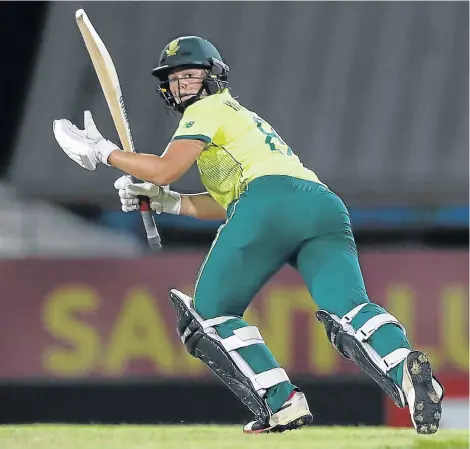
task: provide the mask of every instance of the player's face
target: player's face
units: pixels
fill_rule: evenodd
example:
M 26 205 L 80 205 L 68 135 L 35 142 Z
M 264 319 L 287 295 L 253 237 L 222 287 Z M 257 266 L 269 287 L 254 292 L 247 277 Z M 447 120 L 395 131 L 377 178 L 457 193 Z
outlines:
M 206 74 L 205 69 L 193 68 L 185 69 L 175 71 L 168 76 L 169 82 L 170 90 L 177 103 L 180 103 L 187 100 L 192 96 L 198 93 L 202 86 L 202 81 Z

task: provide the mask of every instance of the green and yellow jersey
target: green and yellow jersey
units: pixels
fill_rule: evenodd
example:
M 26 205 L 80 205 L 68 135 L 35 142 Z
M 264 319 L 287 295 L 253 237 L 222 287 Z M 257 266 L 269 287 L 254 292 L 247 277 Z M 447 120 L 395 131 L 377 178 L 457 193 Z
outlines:
M 305 167 L 291 149 L 268 123 L 255 113 L 240 105 L 232 96 L 227 88 L 220 93 L 206 97 L 189 106 L 185 111 L 172 140 L 183 139 L 194 139 L 203 141 L 207 144 L 197 160 L 197 164 L 202 182 L 209 193 L 225 209 L 245 191 L 248 185 L 253 179 L 269 175 L 286 175 L 320 183 L 316 174 Z

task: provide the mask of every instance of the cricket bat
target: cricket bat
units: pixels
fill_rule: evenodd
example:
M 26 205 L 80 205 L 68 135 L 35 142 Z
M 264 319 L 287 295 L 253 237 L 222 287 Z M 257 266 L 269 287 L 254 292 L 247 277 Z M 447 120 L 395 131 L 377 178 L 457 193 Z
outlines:
M 75 15 L 77 24 L 82 36 L 102 89 L 122 146 L 124 151 L 129 152 L 135 152 L 134 144 L 116 68 L 106 47 L 83 9 L 78 9 Z M 148 198 L 144 197 L 139 197 L 141 214 L 150 247 L 155 250 L 161 250 L 161 239 L 153 217 Z

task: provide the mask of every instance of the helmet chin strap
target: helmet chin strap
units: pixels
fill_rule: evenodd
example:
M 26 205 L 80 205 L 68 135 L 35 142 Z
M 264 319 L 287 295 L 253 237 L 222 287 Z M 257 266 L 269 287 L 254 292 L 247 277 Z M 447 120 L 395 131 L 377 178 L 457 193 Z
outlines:
M 194 94 L 189 94 L 193 96 L 187 100 L 183 101 L 181 101 L 181 94 L 179 95 L 180 101 L 180 103 L 177 103 L 176 108 L 178 112 L 183 113 L 185 109 L 198 100 L 208 94 L 203 84 L 201 87 L 198 92 Z

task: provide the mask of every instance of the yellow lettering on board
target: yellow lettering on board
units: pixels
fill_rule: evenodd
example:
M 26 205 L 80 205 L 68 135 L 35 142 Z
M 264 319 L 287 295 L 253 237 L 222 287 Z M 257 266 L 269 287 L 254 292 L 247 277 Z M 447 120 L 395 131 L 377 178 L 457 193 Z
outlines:
M 468 305 L 468 296 L 464 291 L 463 285 L 457 284 L 452 284 L 444 288 L 442 294 L 443 298 L 442 303 L 442 311 L 441 315 L 442 319 L 442 338 L 444 345 L 444 351 L 447 356 L 447 359 L 452 365 L 456 369 L 468 372 L 469 368 L 468 320 L 468 311 L 466 304 Z
M 125 372 L 128 363 L 133 359 L 147 359 L 151 361 L 157 371 L 167 374 L 175 373 L 175 355 L 173 345 L 169 339 L 165 323 L 162 319 L 163 315 L 158 309 L 157 301 L 143 288 L 135 288 L 129 292 L 126 299 L 113 327 L 108 343 L 104 362 L 105 372 L 109 374 L 120 374 Z
M 99 301 L 96 292 L 87 286 L 76 285 L 78 286 L 59 286 L 46 297 L 44 306 L 42 310 L 42 318 L 45 328 L 49 334 L 70 347 L 54 346 L 48 347 L 42 355 L 43 364 L 46 370 L 56 375 L 65 376 L 83 375 L 91 371 L 100 352 L 100 341 L 98 333 L 89 325 L 77 319 L 74 314 L 78 312 L 83 313 L 89 313 L 97 310 Z

